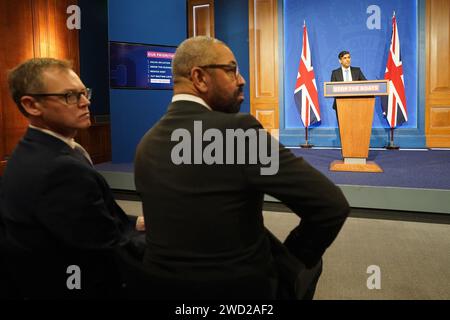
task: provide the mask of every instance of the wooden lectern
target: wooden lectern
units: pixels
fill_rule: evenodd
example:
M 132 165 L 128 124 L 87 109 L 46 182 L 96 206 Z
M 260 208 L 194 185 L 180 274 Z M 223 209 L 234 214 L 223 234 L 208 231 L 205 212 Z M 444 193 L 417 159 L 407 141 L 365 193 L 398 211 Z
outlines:
M 339 130 L 341 143 L 343 160 L 336 160 L 331 163 L 330 170 L 335 171 L 376 172 L 384 172 L 375 162 L 367 161 L 368 156 L 373 117 L 374 112 L 375 96 L 388 95 L 388 80 L 370 80 L 368 81 L 336 82 L 324 82 L 324 97 L 336 97 Z

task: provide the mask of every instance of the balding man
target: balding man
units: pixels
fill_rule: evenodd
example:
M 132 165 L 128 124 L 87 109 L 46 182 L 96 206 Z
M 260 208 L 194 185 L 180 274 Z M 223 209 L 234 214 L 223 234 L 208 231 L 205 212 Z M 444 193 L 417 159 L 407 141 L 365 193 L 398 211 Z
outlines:
M 138 193 L 142 196 L 146 230 L 147 248 L 143 263 L 166 281 L 160 294 L 168 297 L 193 298 L 311 298 L 321 269 L 321 256 L 337 235 L 349 212 L 348 204 L 340 189 L 302 159 L 296 157 L 268 134 L 253 116 L 238 112 L 244 99 L 243 89 L 246 82 L 240 73 L 236 59 L 229 47 L 217 39 L 206 37 L 194 37 L 186 40 L 179 46 L 173 59 L 174 95 L 166 113 L 154 127 L 149 130 L 138 145 L 135 161 L 135 182 Z M 285 247 L 265 229 L 262 216 L 263 197 L 266 193 L 278 198 L 302 218 L 301 223 L 288 237 Z M 307 276 L 307 281 L 298 280 L 299 272 Z M 287 248 L 298 258 L 300 262 L 289 253 Z

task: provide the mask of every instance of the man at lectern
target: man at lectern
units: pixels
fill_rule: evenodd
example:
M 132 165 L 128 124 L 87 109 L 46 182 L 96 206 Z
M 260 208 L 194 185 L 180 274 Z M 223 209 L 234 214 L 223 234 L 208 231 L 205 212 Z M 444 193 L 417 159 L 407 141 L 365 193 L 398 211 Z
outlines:
M 359 67 L 350 67 L 351 61 L 351 54 L 347 51 L 341 51 L 338 55 L 339 60 L 341 67 L 336 69 L 332 71 L 331 80 L 329 80 L 333 82 L 344 81 L 360 81 L 367 80 Z M 336 100 L 333 104 L 333 109 L 337 110 L 336 109 Z

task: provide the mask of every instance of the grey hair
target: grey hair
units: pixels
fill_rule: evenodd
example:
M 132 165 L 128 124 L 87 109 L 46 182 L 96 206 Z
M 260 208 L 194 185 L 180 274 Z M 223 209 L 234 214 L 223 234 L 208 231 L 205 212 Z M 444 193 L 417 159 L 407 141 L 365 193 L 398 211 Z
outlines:
M 70 61 L 62 60 L 51 58 L 33 58 L 24 62 L 8 72 L 8 82 L 11 95 L 18 108 L 24 115 L 28 117 L 28 114 L 23 107 L 20 100 L 24 95 L 32 93 L 42 93 L 45 89 L 45 85 L 42 80 L 42 73 L 47 70 L 53 68 L 69 70 L 73 67 Z
M 215 63 L 218 58 L 216 51 L 213 49 L 214 45 L 219 44 L 226 46 L 222 41 L 211 37 L 203 36 L 198 36 L 196 37 L 188 38 L 180 44 L 176 51 L 172 64 L 172 71 L 174 78 L 179 77 L 188 77 L 193 67 Z

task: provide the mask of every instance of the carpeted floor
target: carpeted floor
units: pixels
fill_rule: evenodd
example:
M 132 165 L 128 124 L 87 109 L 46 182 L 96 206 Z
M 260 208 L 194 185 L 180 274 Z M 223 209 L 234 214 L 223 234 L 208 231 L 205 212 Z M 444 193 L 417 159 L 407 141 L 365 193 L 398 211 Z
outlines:
M 337 239 L 327 251 L 324 256 L 324 270 L 319 282 L 315 296 L 316 300 L 361 299 L 450 299 L 450 224 L 379 219 L 373 218 L 350 217 L 347 221 Z M 288 212 L 264 211 L 265 224 L 280 240 L 284 239 L 292 228 L 299 222 L 299 218 Z M 368 289 L 367 281 L 370 276 L 367 272 L 368 266 L 376 266 L 380 268 L 381 289 Z M 117 200 L 128 214 L 138 215 L 142 213 L 140 201 L 133 201 Z
M 325 299 L 329 300 L 348 299 L 450 299 L 450 225 L 407 221 L 355 218 L 349 218 L 335 241 L 324 255 L 324 269 L 317 288 L 315 299 Z M 265 211 L 264 216 L 266 226 L 282 241 L 299 220 L 294 214 L 282 212 L 269 212 Z M 367 281 L 372 274 L 368 274 L 366 269 L 374 264 L 380 268 L 381 290 L 367 288 Z
M 450 189 L 450 150 L 424 150 L 420 151 L 412 150 L 399 150 L 395 151 L 379 150 L 370 150 L 368 160 L 376 162 L 384 171 L 383 173 L 339 172 L 330 171 L 329 168 L 331 162 L 335 160 L 342 160 L 341 149 L 290 149 L 294 154 L 302 157 L 323 173 L 331 180 L 335 183 L 341 185 L 363 185 L 389 187 L 424 188 L 431 189 Z
M 302 157 L 336 184 L 343 185 L 361 185 L 387 187 L 422 188 L 431 189 L 439 189 L 450 190 L 450 150 L 399 150 L 395 151 L 379 150 L 370 150 L 368 160 L 374 161 L 384 169 L 384 173 L 338 172 L 329 171 L 329 167 L 332 161 L 342 159 L 341 149 L 306 149 L 292 148 L 291 151 L 297 156 Z M 132 163 L 114 163 L 108 162 L 95 165 L 96 170 L 110 172 L 118 172 L 132 174 L 134 169 Z

